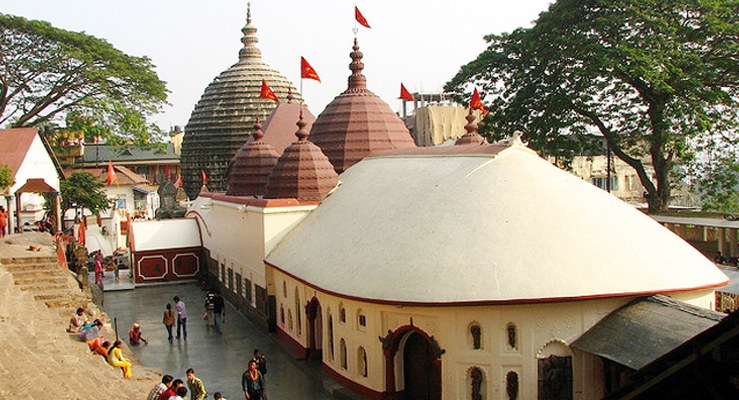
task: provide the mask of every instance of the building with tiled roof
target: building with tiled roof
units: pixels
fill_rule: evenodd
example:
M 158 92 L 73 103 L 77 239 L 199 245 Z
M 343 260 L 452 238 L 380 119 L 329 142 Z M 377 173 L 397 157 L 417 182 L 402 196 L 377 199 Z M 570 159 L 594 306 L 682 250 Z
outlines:
M 52 151 L 39 134 L 37 128 L 0 129 L 0 164 L 6 164 L 11 171 L 15 182 L 5 193 L 0 193 L 0 202 L 12 216 L 19 211 L 19 220 L 9 216 L 9 227 L 15 228 L 26 223 L 33 224 L 44 217 L 44 201 L 40 194 L 31 192 L 20 193 L 20 198 L 16 198 L 16 192 L 31 179 L 42 179 L 46 185 L 56 191 L 60 190 L 61 169 Z

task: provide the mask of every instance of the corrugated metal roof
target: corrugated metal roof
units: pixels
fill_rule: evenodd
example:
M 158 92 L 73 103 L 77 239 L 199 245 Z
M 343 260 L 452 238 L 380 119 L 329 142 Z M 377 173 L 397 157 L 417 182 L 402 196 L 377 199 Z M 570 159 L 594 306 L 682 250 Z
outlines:
M 82 158 L 82 162 L 87 164 L 92 163 L 105 163 L 112 161 L 117 164 L 124 163 L 146 161 L 158 161 L 170 163 L 179 162 L 179 157 L 175 154 L 173 145 L 170 142 L 165 150 L 157 149 L 145 149 L 135 146 L 130 146 L 120 147 L 97 144 L 87 144 Z
M 666 354 L 701 332 L 717 324 L 726 314 L 713 311 L 691 305 L 660 295 L 638 299 L 611 313 L 573 343 L 572 347 L 610 360 L 633 369 L 637 370 Z

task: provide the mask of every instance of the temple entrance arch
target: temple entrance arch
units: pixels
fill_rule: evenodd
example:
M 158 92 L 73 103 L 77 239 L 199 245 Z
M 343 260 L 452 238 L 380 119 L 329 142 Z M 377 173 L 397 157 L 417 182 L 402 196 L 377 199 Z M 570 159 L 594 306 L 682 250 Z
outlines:
M 392 399 L 417 400 L 440 400 L 442 395 L 441 378 L 441 355 L 446 351 L 440 348 L 434 337 L 427 334 L 422 330 L 412 325 L 406 325 L 388 333 L 386 337 L 380 339 L 383 344 L 386 364 L 386 379 L 385 398 Z
M 313 297 L 307 305 L 305 314 L 308 320 L 308 327 L 307 332 L 308 338 L 308 347 L 306 351 L 306 355 L 309 359 L 318 360 L 322 360 L 322 340 L 323 336 L 322 331 L 322 309 L 320 303 L 316 297 Z

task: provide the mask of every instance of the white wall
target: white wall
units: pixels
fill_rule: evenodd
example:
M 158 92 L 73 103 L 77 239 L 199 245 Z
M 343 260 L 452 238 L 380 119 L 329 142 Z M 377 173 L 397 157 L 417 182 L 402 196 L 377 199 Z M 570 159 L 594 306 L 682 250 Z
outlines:
M 504 399 L 506 392 L 506 375 L 510 370 L 519 374 L 519 399 L 537 399 L 538 382 L 537 357 L 549 343 L 569 345 L 609 313 L 632 300 L 632 297 L 608 298 L 575 302 L 488 306 L 432 307 L 382 305 L 345 299 L 318 291 L 276 270 L 269 268 L 275 279 L 278 328 L 303 346 L 308 347 L 307 321 L 301 309 L 302 332 L 298 333 L 294 298 L 296 286 L 300 295 L 299 304 L 304 305 L 315 296 L 320 301 L 323 330 L 323 362 L 337 373 L 361 385 L 379 392 L 385 391 L 385 361 L 382 345 L 378 338 L 402 326 L 412 324 L 436 339 L 445 353 L 442 357 L 442 387 L 444 399 L 470 398 L 468 374 L 472 366 L 483 370 L 486 382 L 484 399 Z M 573 356 L 574 399 L 596 399 L 602 396 L 603 385 L 600 361 L 592 355 L 569 350 Z M 474 323 L 482 328 L 482 349 L 473 349 L 469 328 Z M 701 303 L 714 294 L 711 290 L 682 294 L 681 299 Z M 358 349 L 361 345 L 366 350 L 368 361 L 368 377 L 362 377 L 359 372 Z M 331 360 L 328 340 L 328 316 L 333 314 L 335 357 Z M 510 322 L 516 326 L 518 335 L 516 349 L 509 348 L 507 342 L 507 326 Z M 348 369 L 341 369 L 339 345 L 342 338 L 347 342 Z M 292 329 L 280 320 L 280 308 L 291 311 L 293 318 Z M 402 388 L 402 367 L 396 360 L 396 383 Z M 359 327 L 357 315 L 361 311 L 366 317 L 367 327 Z M 341 306 L 346 310 L 346 323 L 340 323 L 339 318 Z M 283 290 L 283 282 L 287 287 L 287 298 Z
M 45 182 L 58 191 L 60 189 L 59 180 L 59 176 L 52 159 L 46 150 L 39 136 L 37 134 L 29 147 L 29 150 L 15 175 L 15 183 L 10 189 L 12 194 L 26 184 L 28 179 L 37 178 L 42 178 Z M 25 210 L 34 204 L 39 208 L 43 207 L 44 201 L 42 196 L 32 193 L 24 193 L 21 197 L 21 210 Z M 43 212 L 38 212 L 33 215 L 36 220 L 40 220 L 43 216 Z

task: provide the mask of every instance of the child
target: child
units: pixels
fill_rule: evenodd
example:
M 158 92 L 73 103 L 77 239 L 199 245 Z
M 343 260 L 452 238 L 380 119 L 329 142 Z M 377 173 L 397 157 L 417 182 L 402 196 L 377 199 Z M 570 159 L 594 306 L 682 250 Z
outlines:
M 115 281 L 119 281 L 119 267 L 118 260 L 114 260 L 113 269 L 114 273 Z
M 135 322 L 133 325 L 133 327 L 129 332 L 129 341 L 131 345 L 139 345 L 141 341 L 142 341 L 148 345 L 148 341 L 142 337 L 142 332 L 141 332 L 139 323 Z

